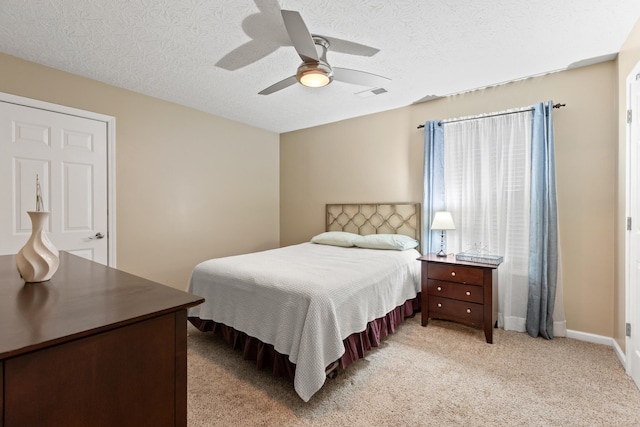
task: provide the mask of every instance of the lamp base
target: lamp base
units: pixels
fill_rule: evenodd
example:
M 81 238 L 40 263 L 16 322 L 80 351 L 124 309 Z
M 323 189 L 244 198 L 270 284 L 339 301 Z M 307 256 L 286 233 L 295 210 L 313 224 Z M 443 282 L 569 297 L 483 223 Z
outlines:
M 438 257 L 446 257 L 447 255 L 444 250 L 445 245 L 444 242 L 444 230 L 441 230 L 441 247 L 440 251 L 436 254 Z

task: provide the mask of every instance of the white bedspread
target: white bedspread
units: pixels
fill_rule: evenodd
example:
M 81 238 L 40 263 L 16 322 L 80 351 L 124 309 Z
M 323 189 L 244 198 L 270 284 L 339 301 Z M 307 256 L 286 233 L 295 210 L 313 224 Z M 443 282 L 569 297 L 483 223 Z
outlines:
M 208 260 L 197 265 L 192 274 L 189 291 L 205 298 L 206 302 L 190 309 L 188 315 L 225 324 L 274 346 L 275 350 L 289 356 L 290 361 L 296 364 L 294 389 L 305 402 L 321 388 L 325 380 L 325 367 L 340 358 L 345 351 L 342 341 L 351 334 L 364 331 L 368 322 L 383 316 L 407 300 L 415 297 L 420 289 L 420 262 L 415 259 L 421 255 L 415 250 L 400 251 L 345 248 L 309 243 L 295 245 L 251 254 Z

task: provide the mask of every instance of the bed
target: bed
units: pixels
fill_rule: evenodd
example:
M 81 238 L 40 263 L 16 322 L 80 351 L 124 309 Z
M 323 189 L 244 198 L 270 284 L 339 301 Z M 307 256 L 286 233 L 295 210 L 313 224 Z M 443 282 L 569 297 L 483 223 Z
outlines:
M 343 368 L 361 357 L 407 318 L 419 310 L 420 274 L 419 247 L 414 248 L 420 235 L 420 205 L 415 203 L 379 203 L 375 204 L 326 204 L 326 230 L 308 242 L 255 253 L 207 260 L 197 265 L 192 272 L 189 291 L 205 298 L 205 303 L 189 309 L 188 320 L 201 331 L 212 331 L 220 335 L 235 348 L 241 349 L 245 358 L 256 360 L 258 369 L 271 369 L 276 376 L 286 376 L 293 379 L 294 389 L 304 401 L 308 401 L 324 384 L 328 372 L 338 366 Z

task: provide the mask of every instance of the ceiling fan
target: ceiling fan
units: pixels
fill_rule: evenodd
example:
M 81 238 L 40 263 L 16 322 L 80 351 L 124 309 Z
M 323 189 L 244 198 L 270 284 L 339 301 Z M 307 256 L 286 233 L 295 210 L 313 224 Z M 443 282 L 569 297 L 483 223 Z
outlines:
M 372 87 L 380 86 L 390 81 L 389 78 L 362 71 L 330 66 L 325 57 L 330 44 L 326 37 L 311 34 L 298 11 L 282 10 L 281 12 L 285 27 L 293 45 L 303 62 L 298 68 L 296 74 L 278 82 L 260 91 L 259 95 L 268 95 L 290 86 L 297 82 L 308 87 L 323 87 L 335 80 L 357 85 Z

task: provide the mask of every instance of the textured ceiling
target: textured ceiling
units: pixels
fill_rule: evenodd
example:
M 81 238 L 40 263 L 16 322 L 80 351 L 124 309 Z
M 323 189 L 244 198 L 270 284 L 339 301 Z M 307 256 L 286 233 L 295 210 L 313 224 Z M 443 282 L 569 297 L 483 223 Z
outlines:
M 21 58 L 276 132 L 285 132 L 395 108 L 406 106 L 432 95 L 443 96 L 562 69 L 616 54 L 640 16 L 640 0 L 349 0 L 29 0 L 0 0 L 0 51 Z M 271 95 L 258 95 L 259 91 L 295 73 L 301 61 L 288 39 L 279 9 L 298 10 L 312 33 L 365 45 L 381 50 L 371 57 L 328 50 L 328 62 L 334 66 L 362 70 L 391 78 L 383 94 L 364 98 L 355 94 L 372 88 L 337 82 L 316 90 L 296 84 Z

